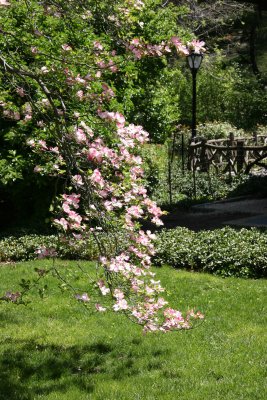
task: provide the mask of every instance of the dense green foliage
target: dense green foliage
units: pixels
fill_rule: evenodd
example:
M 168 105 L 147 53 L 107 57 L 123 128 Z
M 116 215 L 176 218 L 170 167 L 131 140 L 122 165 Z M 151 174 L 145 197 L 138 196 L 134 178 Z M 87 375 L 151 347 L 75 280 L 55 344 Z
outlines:
M 198 75 L 198 121 L 206 126 L 198 129 L 211 137 L 219 132 L 208 124 L 217 121 L 225 133 L 229 124 L 247 130 L 255 130 L 257 124 L 266 125 L 266 93 L 263 83 L 240 58 L 225 57 L 225 43 L 228 33 L 236 24 L 242 30 L 242 24 L 252 9 L 236 2 L 202 2 L 198 1 L 166 2 L 159 0 L 146 0 L 144 9 L 130 0 L 102 1 L 42 1 L 20 1 L 10 7 L 1 7 L 0 22 L 1 27 L 0 98 L 0 186 L 2 227 L 6 229 L 12 224 L 44 227 L 49 215 L 48 209 L 56 193 L 61 193 L 65 182 L 37 175 L 33 170 L 40 160 L 27 145 L 27 140 L 32 137 L 39 137 L 51 143 L 57 131 L 52 112 L 43 101 L 45 96 L 40 87 L 40 80 L 49 88 L 56 108 L 62 111 L 62 104 L 66 105 L 66 122 L 72 124 L 72 111 L 78 109 L 81 115 L 95 127 L 96 122 L 93 116 L 97 106 L 94 102 L 94 94 L 98 95 L 103 92 L 102 82 L 106 84 L 116 96 L 109 100 L 108 109 L 124 113 L 129 122 L 143 125 L 154 142 L 161 143 L 170 137 L 178 123 L 191 125 L 191 76 L 184 59 L 179 59 L 173 54 L 136 60 L 126 54 L 125 45 L 137 36 L 147 43 L 157 44 L 175 35 L 180 37 L 184 42 L 199 34 L 207 43 L 208 51 Z M 66 85 L 67 70 L 80 77 L 102 73 L 102 79 L 90 81 L 91 104 L 77 100 L 77 91 L 82 88 L 78 80 L 73 87 Z M 94 46 L 94 42 L 100 42 L 104 49 L 104 62 L 113 61 L 118 67 L 117 74 L 102 70 L 97 63 L 103 61 Z M 25 71 L 28 75 L 13 73 L 9 67 Z M 50 126 L 45 132 L 40 129 L 42 120 Z M 45 159 L 47 171 L 52 165 L 51 160 Z M 155 185 L 152 172 L 150 185 Z M 187 177 L 188 185 L 192 185 L 191 178 Z M 107 99 L 103 98 L 103 106 L 107 105 Z M 67 44 L 73 51 L 65 50 Z
M 157 252 L 154 262 L 159 265 L 168 264 L 176 268 L 184 268 L 199 271 L 199 270 L 223 276 L 252 277 L 256 278 L 267 276 L 267 258 L 266 254 L 267 242 L 267 234 L 253 229 L 242 229 L 238 231 L 231 228 L 226 228 L 208 231 L 193 232 L 186 228 L 177 228 L 168 231 L 164 230 L 159 233 L 156 245 Z M 100 254 L 95 240 L 77 241 L 70 247 L 68 242 L 60 240 L 57 236 L 26 235 L 19 237 L 10 236 L 0 240 L 0 262 L 29 260 L 38 258 L 38 251 L 44 247 L 53 248 L 56 252 L 57 256 L 64 259 L 97 260 Z M 127 245 L 127 239 L 122 233 L 119 240 L 121 249 Z M 98 240 L 105 240 L 105 236 L 101 233 Z
M 157 247 L 157 253 L 155 261 L 158 265 L 168 264 L 176 268 L 184 268 L 199 271 L 204 271 L 223 276 L 256 277 L 260 277 L 267 276 L 267 257 L 266 253 L 267 243 L 267 234 L 259 232 L 255 229 L 250 230 L 246 229 L 237 230 L 228 227 L 211 231 L 206 231 L 194 232 L 184 228 L 178 228 L 167 231 L 162 231 L 158 238 Z
M 0 400 L 135 400 L 139 399 L 186 400 L 210 399 L 215 400 L 266 400 L 264 353 L 266 348 L 266 280 L 223 279 L 205 274 L 191 273 L 164 267 L 157 270 L 158 277 L 169 288 L 167 298 L 171 306 L 177 305 L 185 311 L 190 303 L 205 313 L 205 323 L 192 331 L 141 336 L 138 326 L 129 323 L 123 315 L 109 314 L 91 314 L 70 295 L 68 291 L 58 287 L 58 281 L 48 275 L 44 282 L 48 287 L 42 302 L 36 290 L 30 293 L 30 302 L 26 307 L 0 302 L 1 321 L 0 328 Z M 48 269 L 51 265 L 51 259 L 1 267 L 0 294 L 10 286 L 16 290 L 20 275 L 31 280 L 36 274 L 35 269 Z M 75 287 L 87 288 L 88 278 L 76 279 L 81 274 L 76 262 L 57 261 L 58 268 L 61 273 L 68 276 Z M 79 265 L 88 272 L 94 271 L 94 266 L 85 261 Z
M 263 82 L 258 79 L 252 72 L 250 68 L 236 62 L 231 62 L 226 56 L 222 56 L 220 51 L 219 53 L 206 56 L 198 73 L 197 82 L 197 91 L 198 107 L 197 116 L 198 122 L 203 123 L 216 121 L 227 122 L 235 126 L 239 129 L 241 128 L 247 131 L 255 130 L 258 124 L 267 124 L 265 108 L 267 95 Z M 181 108 L 181 122 L 190 125 L 191 119 L 191 85 L 181 87 L 182 92 L 180 96 L 182 100 L 180 104 Z M 189 71 L 186 72 L 189 80 Z
M 45 1 L 41 3 L 34 1 L 27 2 L 19 1 L 15 7 L 4 9 L 0 16 L 2 31 L 0 38 L 2 52 L 0 81 L 1 85 L 1 123 L 2 157 L 1 182 L 5 184 L 23 178 L 23 170 L 34 166 L 35 159 L 29 164 L 29 160 L 25 156 L 29 151 L 25 140 L 33 134 L 39 135 L 40 127 L 35 121 L 52 119 L 49 130 L 43 134 L 46 140 L 57 134 L 51 110 L 47 109 L 44 101 L 44 94 L 38 85 L 40 79 L 48 87 L 54 99 L 56 108 L 65 104 L 67 114 L 70 119 L 73 111 L 78 111 L 88 119 L 92 118 L 96 106 L 93 100 L 94 94 L 102 93 L 102 80 L 115 92 L 116 96 L 109 105 L 110 109 L 122 111 L 130 122 L 143 123 L 144 127 L 150 129 L 152 137 L 165 135 L 169 132 L 171 120 L 178 121 L 179 115 L 175 94 L 170 90 L 174 75 L 180 73 L 168 69 L 166 56 L 137 60 L 126 54 L 125 47 L 134 38 L 140 36 L 145 42 L 155 44 L 168 39 L 175 34 L 185 40 L 189 40 L 191 36 L 176 24 L 177 17 L 184 12 L 184 8 L 171 5 L 161 8 L 160 0 L 146 1 L 146 7 L 134 8 L 131 1 L 112 1 L 98 2 L 93 1 L 81 1 L 76 5 L 71 1 L 60 1 L 56 3 Z M 74 87 L 66 85 L 66 78 L 75 78 L 68 71 L 83 78 L 90 72 L 96 73 L 99 68 L 103 76 L 100 82 L 87 78 L 90 83 L 91 107 L 85 102 L 79 102 L 76 93 L 81 87 L 78 80 Z M 103 70 L 100 62 L 107 61 L 109 56 L 118 69 L 117 73 Z M 9 68 L 5 68 L 5 63 L 27 72 L 30 78 L 14 74 Z M 105 54 L 98 54 L 94 42 L 99 42 L 104 49 Z M 33 114 L 30 120 L 20 119 L 28 113 Z M 4 159 L 14 160 L 8 162 L 13 171 L 7 171 L 7 163 Z M 106 100 L 103 96 L 103 104 L 108 105 Z M 65 50 L 67 44 L 71 50 Z
M 219 122 L 215 121 L 213 122 L 207 122 L 204 124 L 199 124 L 197 128 L 198 134 L 198 135 L 207 139 L 208 140 L 214 139 L 229 138 L 230 133 L 234 133 L 234 137 L 244 137 L 245 133 L 243 129 L 238 129 L 233 125 L 227 122 Z
M 176 164 L 173 166 L 172 173 L 172 190 L 173 194 L 172 199 L 172 204 L 186 203 L 187 201 L 189 205 L 193 202 L 201 202 L 212 201 L 226 198 L 236 190 L 238 196 L 238 187 L 246 182 L 249 178 L 243 175 L 234 177 L 230 181 L 228 176 L 224 174 L 218 174 L 213 171 L 209 173 L 199 172 L 195 173 L 195 192 L 194 189 L 194 176 L 192 172 L 188 171 L 182 172 L 180 166 Z M 155 190 L 154 195 L 159 194 L 158 201 L 159 203 L 164 205 L 169 203 L 168 193 L 169 189 L 168 179 L 165 176 L 165 180 L 160 181 L 158 186 L 159 191 Z
M 252 195 L 267 196 L 267 177 L 259 175 L 251 176 L 243 174 L 229 177 L 229 174 L 216 173 L 213 168 L 209 173 L 199 172 L 195 173 L 195 179 L 196 193 L 194 193 L 194 184 L 193 173 L 187 170 L 187 150 L 186 145 L 188 138 L 188 130 L 183 130 L 178 132 L 173 147 L 173 140 L 168 141 L 163 145 L 146 145 L 143 151 L 143 155 L 145 162 L 145 171 L 147 182 L 147 186 L 152 197 L 159 204 L 165 206 L 170 204 L 170 185 L 172 193 L 172 204 L 185 204 L 189 205 L 193 202 L 203 202 L 217 200 L 235 196 Z M 225 123 L 206 124 L 211 127 L 211 134 L 215 131 L 222 136 L 229 134 L 228 129 L 229 125 Z M 182 162 L 182 138 L 181 133 L 184 133 L 184 162 Z M 232 129 L 236 136 L 242 132 Z M 205 125 L 202 132 L 207 133 Z
M 0 240 L 0 262 L 9 261 L 24 261 L 38 258 L 38 250 L 45 248 L 53 249 L 56 252 L 57 256 L 63 259 L 73 259 L 96 260 L 99 258 L 99 249 L 95 240 L 92 236 L 86 240 L 73 240 L 70 245 L 69 241 L 60 238 L 56 235 L 46 235 L 28 234 L 30 235 L 16 236 L 8 236 Z M 122 233 L 120 236 L 121 247 L 125 243 L 126 239 Z M 99 234 L 99 240 L 107 240 L 104 234 Z M 117 244 L 119 243 L 114 243 L 114 249 Z
M 0 191 L 3 213 L 11 217 L 1 225 L 5 228 L 11 223 L 15 225 L 22 224 L 28 219 L 28 224 L 41 225 L 47 216 L 49 205 L 56 193 L 61 193 L 62 187 L 66 182 L 62 178 L 58 183 L 54 178 L 39 177 L 33 171 L 36 165 L 45 164 L 44 175 L 51 172 L 53 161 L 47 156 L 43 161 L 33 153 L 27 142 L 31 138 L 45 139 L 49 145 L 53 145 L 55 137 L 60 141 L 64 129 L 72 128 L 77 122 L 74 112 L 82 116 L 83 120 L 104 136 L 109 134 L 96 120 L 95 114 L 98 109 L 123 112 L 128 121 L 143 125 L 151 134 L 152 140 L 161 141 L 168 136 L 181 113 L 178 107 L 179 93 L 174 86 L 171 91 L 173 79 L 183 79 L 179 71 L 168 69 L 168 56 L 142 58 L 138 61 L 127 49 L 132 39 L 140 37 L 144 43 L 158 44 L 174 35 L 180 36 L 184 41 L 189 40 L 192 36 L 190 32 L 178 26 L 176 22 L 178 17 L 185 12 L 185 7 L 170 5 L 161 8 L 161 0 L 147 0 L 144 7 L 130 0 L 102 1 L 64 1 L 52 2 L 48 0 L 41 2 L 20 0 L 8 7 L 1 7 L 0 22 L 1 27 L 0 42 L 1 47 L 0 68 L 0 123 Z M 24 210 L 33 208 L 33 214 L 29 211 L 23 214 L 20 199 L 25 193 L 35 198 L 35 202 L 25 202 Z M 51 183 L 51 188 L 47 193 L 45 204 L 40 186 L 46 190 Z M 35 216 L 39 207 L 46 209 L 46 215 Z M 63 130 L 61 124 L 60 115 L 65 124 Z M 95 100 L 102 96 L 100 103 Z

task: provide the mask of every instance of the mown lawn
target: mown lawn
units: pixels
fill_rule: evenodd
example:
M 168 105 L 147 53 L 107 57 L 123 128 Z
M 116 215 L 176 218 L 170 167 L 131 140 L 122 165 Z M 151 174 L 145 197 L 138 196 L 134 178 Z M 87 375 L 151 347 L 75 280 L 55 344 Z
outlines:
M 40 300 L 37 293 L 31 294 L 31 304 L 22 307 L 0 301 L 0 400 L 58 399 L 79 400 L 91 399 L 102 400 L 157 400 L 165 399 L 200 400 L 204 399 L 245 400 L 267 399 L 266 364 L 267 323 L 266 318 L 267 282 L 263 280 L 245 280 L 234 278 L 223 279 L 208 275 L 178 271 L 165 267 L 157 270 L 159 276 L 168 290 L 168 298 L 172 306 L 185 310 L 193 305 L 206 314 L 205 322 L 197 328 L 190 331 L 142 336 L 141 329 L 120 315 L 87 313 L 82 306 L 75 301 L 70 293 L 66 292 L 62 295 L 53 277 L 46 278 L 49 284 L 48 296 Z M 22 276 L 32 276 L 34 267 L 42 268 L 51 263 L 49 260 L 0 266 L 0 297 L 8 289 L 15 289 Z M 68 271 L 77 285 L 87 283 L 75 281 L 76 262 L 61 262 L 59 267 L 64 272 Z M 84 262 L 82 267 L 89 269 L 93 268 L 92 264 Z

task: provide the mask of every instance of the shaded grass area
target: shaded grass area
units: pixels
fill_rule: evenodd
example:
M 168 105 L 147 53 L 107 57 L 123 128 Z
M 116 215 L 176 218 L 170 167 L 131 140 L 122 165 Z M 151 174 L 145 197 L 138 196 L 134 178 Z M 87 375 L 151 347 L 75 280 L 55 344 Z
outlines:
M 266 315 L 267 285 L 265 280 L 245 280 L 234 278 L 223 279 L 208 275 L 174 270 L 167 267 L 156 269 L 157 275 L 168 289 L 167 294 L 170 304 L 184 311 L 189 307 L 195 306 L 206 314 L 205 323 L 190 331 L 165 334 L 150 334 L 143 337 L 140 327 L 131 323 L 123 316 L 116 314 L 102 314 L 88 313 L 66 290 L 62 295 L 57 282 L 51 277 L 45 278 L 49 286 L 47 296 L 41 301 L 34 292 L 30 297 L 31 302 L 26 307 L 0 302 L 0 400 L 62 399 L 66 400 L 87 399 L 106 400 L 169 399 L 198 400 L 205 399 L 247 399 L 266 399 Z M 50 261 L 34 261 L 0 267 L 0 294 L 9 289 L 15 289 L 23 274 L 24 278 L 32 277 L 34 268 L 44 268 L 50 265 Z M 86 286 L 86 280 L 77 278 L 77 262 L 60 262 L 60 267 L 77 285 Z M 93 269 L 93 264 L 82 262 L 83 269 Z

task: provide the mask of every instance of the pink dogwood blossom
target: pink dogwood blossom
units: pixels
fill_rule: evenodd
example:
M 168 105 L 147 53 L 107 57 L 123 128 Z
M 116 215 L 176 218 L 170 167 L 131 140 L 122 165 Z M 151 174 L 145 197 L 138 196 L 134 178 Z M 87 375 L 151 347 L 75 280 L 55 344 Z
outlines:
M 127 310 L 128 308 L 128 304 L 126 300 L 124 299 L 120 300 L 118 300 L 113 307 L 114 311 Z
M 65 218 L 61 218 L 59 219 L 54 219 L 54 223 L 57 225 L 61 226 L 64 230 L 67 230 L 69 226 L 69 225 L 66 219 Z
M 100 290 L 103 296 L 108 295 L 106 294 L 110 293 L 110 289 L 105 286 L 105 282 L 103 280 L 99 280 L 97 283 Z
M 64 51 L 71 51 L 72 49 L 72 47 L 71 46 L 67 44 L 64 44 L 61 46 Z
M 106 310 L 106 308 L 97 303 L 96 302 L 95 307 L 98 312 L 105 312 Z
M 95 169 L 92 174 L 90 178 L 91 178 L 91 182 L 96 185 L 100 187 L 100 188 L 104 188 L 105 183 L 101 173 L 99 170 L 100 169 Z
M 90 299 L 87 293 L 82 293 L 84 294 L 76 294 L 75 297 L 77 300 L 84 302 L 89 302 L 90 300 Z
M 82 73 L 83 67 L 71 70 L 66 61 L 76 56 L 76 49 L 67 44 L 62 44 L 60 53 L 64 62 L 61 68 L 63 82 L 78 108 L 69 112 L 64 105 L 64 97 L 54 105 L 53 98 L 46 92 L 39 101 L 43 113 L 54 113 L 59 125 L 59 140 L 52 145 L 49 138 L 49 145 L 41 139 L 43 135 L 29 141 L 35 152 L 39 152 L 48 160 L 47 165 L 54 166 L 65 180 L 66 192 L 61 197 L 61 208 L 54 222 L 64 233 L 65 238 L 71 246 L 84 245 L 94 239 L 97 246 L 99 259 L 96 279 L 88 280 L 88 293 L 76 294 L 75 298 L 82 302 L 89 303 L 100 313 L 108 309 L 125 314 L 143 326 L 144 332 L 169 331 L 190 328 L 192 320 L 204 318 L 201 313 L 190 310 L 184 317 L 180 311 L 170 307 L 162 295 L 164 289 L 151 270 L 155 249 L 154 242 L 157 236 L 150 231 L 141 228 L 144 219 L 148 219 L 158 226 L 162 225 L 162 211 L 155 202 L 151 200 L 145 186 L 143 162 L 140 151 L 141 147 L 149 141 L 149 134 L 141 126 L 127 123 L 123 114 L 113 109 L 115 94 L 109 76 L 118 71 L 120 55 L 108 48 L 108 43 L 102 44 L 100 40 L 94 40 L 88 48 L 92 62 L 92 67 Z M 132 55 L 137 60 L 147 57 L 160 57 L 174 50 L 182 55 L 187 55 L 191 52 L 204 52 L 204 42 L 196 40 L 184 45 L 177 36 L 168 41 L 163 41 L 157 44 L 150 44 L 139 38 L 133 38 L 126 47 L 128 58 Z M 118 12 L 126 17 L 133 8 L 135 13 L 146 5 L 140 0 L 135 0 L 127 3 L 127 7 L 118 8 Z M 23 109 L 24 120 L 31 120 L 34 111 Z M 96 295 L 105 296 L 105 307 L 94 301 Z M 49 73 L 45 80 L 53 73 L 54 66 L 49 70 L 39 67 L 39 74 Z M 38 126 L 41 132 L 46 128 L 47 123 L 45 115 Z M 6 118 L 15 118 L 13 110 L 6 110 Z M 107 18 L 115 23 L 120 21 L 116 15 L 112 15 Z M 27 96 L 22 88 L 18 88 L 17 92 L 20 97 Z M 45 249 L 40 249 L 40 253 L 46 254 Z M 90 110 L 87 116 L 85 110 Z
M 77 174 L 77 175 L 72 176 L 72 180 L 75 186 L 80 187 L 84 185 L 84 183 L 81 175 Z
M 0 0 L 0 6 L 9 6 L 10 4 L 11 3 L 6 0 Z

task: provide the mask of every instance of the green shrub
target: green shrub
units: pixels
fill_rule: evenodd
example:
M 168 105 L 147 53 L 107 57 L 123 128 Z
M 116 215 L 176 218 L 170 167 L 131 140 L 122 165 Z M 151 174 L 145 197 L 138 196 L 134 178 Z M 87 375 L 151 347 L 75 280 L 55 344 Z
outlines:
M 243 175 L 244 179 L 240 180 L 239 185 L 234 186 L 233 184 L 231 194 L 232 197 L 239 196 L 248 196 L 248 195 L 252 196 L 267 197 L 267 175 Z
M 94 260 L 99 257 L 99 251 L 96 243 L 93 238 L 89 238 L 85 241 L 72 241 L 71 246 L 69 241 L 61 239 L 55 235 L 46 236 L 33 234 L 35 235 L 27 235 L 19 237 L 10 236 L 0 240 L 0 262 L 17 261 L 24 261 L 38 258 L 38 250 L 46 248 L 51 250 L 55 253 L 57 257 L 67 259 L 75 259 Z
M 199 124 L 197 128 L 198 135 L 204 137 L 209 140 L 212 139 L 228 138 L 230 133 L 233 133 L 235 137 L 244 137 L 245 133 L 243 129 L 238 129 L 234 126 L 227 122 L 221 122 L 216 121 L 212 122 L 208 122 L 204 124 Z
M 52 235 L 51 236 L 37 235 L 34 234 L 30 235 L 26 235 L 18 237 L 14 236 L 9 236 L 0 240 L 0 262 L 15 261 L 22 261 L 29 260 L 37 258 L 37 254 L 36 251 L 38 248 L 45 247 L 53 248 L 57 249 L 58 245 L 57 243 L 58 241 L 57 237 Z
M 195 232 L 181 227 L 171 230 L 162 230 L 158 235 L 156 246 L 157 253 L 154 259 L 156 265 L 168 264 L 176 268 L 181 268 L 207 272 L 224 276 L 252 277 L 256 278 L 266 276 L 267 268 L 267 234 L 254 229 L 243 229 L 237 231 L 229 227 L 212 231 Z M 56 235 L 45 236 L 35 235 L 27 235 L 19 237 L 11 236 L 0 240 L 0 262 L 29 260 L 38 258 L 37 250 L 44 247 L 54 249 L 58 258 L 71 259 L 96 260 L 99 256 L 99 250 L 94 239 L 90 238 L 85 241 L 76 241 L 70 246 L 69 241 L 60 240 Z M 106 244 L 109 239 L 109 248 L 117 247 L 119 251 L 127 245 L 127 237 L 122 233 L 116 236 L 116 241 L 102 233 L 99 233 L 99 240 Z
M 158 237 L 156 246 L 157 252 L 154 262 L 158 265 L 168 264 L 176 268 L 184 268 L 199 271 L 203 271 L 224 276 L 253 277 L 262 277 L 266 276 L 267 268 L 267 234 L 259 232 L 255 229 L 241 229 L 240 232 L 226 226 L 226 228 L 209 231 L 193 232 L 186 228 L 178 228 L 171 230 L 163 230 Z
M 230 183 L 228 175 L 224 174 L 218 174 L 214 172 L 207 173 L 205 172 L 196 172 L 195 176 L 196 196 L 196 200 L 208 201 L 222 199 L 227 197 L 233 190 L 247 179 L 247 176 L 242 175 L 234 176 Z M 194 194 L 193 173 L 190 171 L 186 171 L 183 173 L 178 170 L 173 175 L 173 192 L 177 195 L 183 195 L 184 198 L 189 199 L 194 199 Z
M 157 188 L 160 184 L 165 175 L 167 156 L 168 158 L 167 150 L 167 146 L 160 144 L 149 144 L 143 146 L 142 151 L 142 157 L 144 162 L 143 166 L 144 170 L 146 184 L 145 185 L 149 195 L 151 195 Z
M 174 204 L 187 200 L 194 200 L 198 202 L 203 202 L 223 199 L 232 196 L 230 195 L 236 196 L 250 194 L 251 192 L 248 181 L 250 177 L 247 175 L 242 174 L 232 177 L 230 182 L 228 174 L 218 174 L 214 172 L 207 173 L 203 172 L 197 172 L 195 175 L 196 197 L 194 195 L 194 191 L 193 172 L 186 170 L 183 173 L 179 164 L 179 159 L 176 163 L 172 167 L 172 174 L 171 178 L 172 192 L 172 199 Z M 159 205 L 165 205 L 169 203 L 169 187 L 167 174 L 167 170 L 164 177 L 161 173 L 161 178 L 158 184 L 153 188 L 152 197 Z M 242 185 L 242 190 L 237 190 Z
M 206 138 L 207 140 L 216 139 L 221 139 L 228 138 L 230 133 L 233 133 L 235 137 L 244 137 L 249 134 L 242 129 L 239 129 L 235 126 L 228 122 L 220 121 L 209 122 L 201 123 L 197 125 L 197 136 Z M 191 127 L 183 126 L 180 132 L 184 134 L 185 142 L 188 143 L 191 138 Z
M 229 180 L 229 174 L 219 174 L 212 169 L 209 173 L 201 172 L 196 172 L 195 176 L 196 194 L 196 199 L 194 193 L 193 173 L 187 170 L 187 161 L 186 144 L 185 146 L 184 169 L 182 165 L 181 148 L 181 137 L 178 135 L 176 139 L 175 149 L 171 165 L 167 164 L 172 157 L 171 150 L 167 141 L 164 145 L 155 144 L 151 144 L 144 146 L 142 153 L 144 160 L 144 164 L 146 187 L 150 196 L 161 206 L 169 205 L 170 201 L 170 177 L 169 173 L 171 173 L 172 204 L 194 200 L 198 202 L 203 202 L 222 199 L 228 197 L 233 193 L 234 196 L 244 195 L 262 191 L 263 178 L 254 179 L 248 175 L 242 174 L 234 176 Z M 257 183 L 257 189 L 255 186 L 256 181 L 262 181 Z

